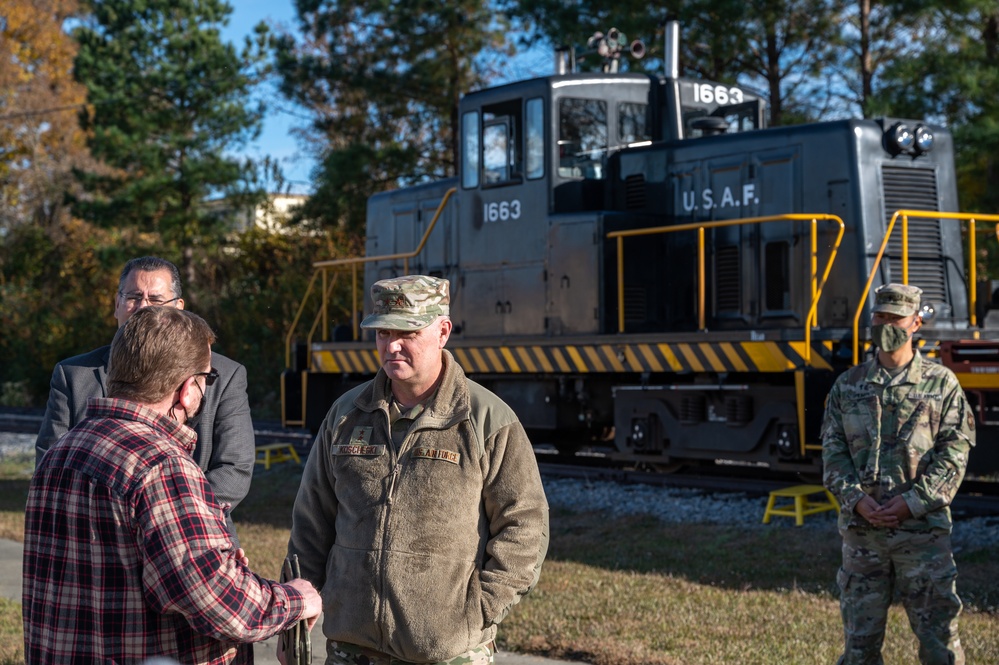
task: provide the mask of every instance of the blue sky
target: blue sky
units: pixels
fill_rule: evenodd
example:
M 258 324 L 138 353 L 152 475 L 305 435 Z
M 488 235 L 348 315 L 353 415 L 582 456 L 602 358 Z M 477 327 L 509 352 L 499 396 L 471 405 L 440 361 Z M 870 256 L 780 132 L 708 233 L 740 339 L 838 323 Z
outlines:
M 259 160 L 267 154 L 278 160 L 283 169 L 286 180 L 291 184 L 291 191 L 297 193 L 310 193 L 309 173 L 315 164 L 311 156 L 301 149 L 291 131 L 296 126 L 304 124 L 304 119 L 295 117 L 290 111 L 290 104 L 280 98 L 274 89 L 265 90 L 268 107 L 261 136 L 243 151 L 245 155 Z M 230 0 L 233 10 L 228 25 L 222 34 L 225 39 L 241 47 L 245 36 L 250 35 L 254 26 L 262 20 L 289 31 L 295 32 L 295 11 L 291 0 Z M 554 70 L 554 54 L 550 55 L 546 49 L 536 49 L 513 59 L 502 82 L 517 80 L 550 73 Z
M 297 145 L 295 137 L 291 133 L 292 128 L 303 121 L 294 117 L 286 110 L 290 105 L 277 98 L 277 93 L 272 89 L 265 92 L 268 98 L 268 109 L 261 136 L 244 151 L 245 155 L 257 159 L 270 155 L 281 163 L 285 177 L 290 183 L 292 192 L 309 193 L 309 173 L 315 161 Z M 223 37 L 241 49 L 245 36 L 252 34 L 253 27 L 263 20 L 273 25 L 282 25 L 289 30 L 293 28 L 295 16 L 294 8 L 290 0 L 232 0 L 233 12 L 230 16 L 229 24 L 223 32 Z

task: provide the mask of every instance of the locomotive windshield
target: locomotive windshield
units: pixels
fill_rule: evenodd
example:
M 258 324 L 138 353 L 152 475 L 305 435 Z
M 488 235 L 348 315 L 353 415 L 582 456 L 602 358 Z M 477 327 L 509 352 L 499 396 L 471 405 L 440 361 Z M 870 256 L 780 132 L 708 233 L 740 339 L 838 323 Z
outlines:
M 758 96 L 742 88 L 713 82 L 686 80 L 678 81 L 684 138 L 693 138 L 721 133 L 734 133 L 761 129 L 764 125 L 764 101 Z
M 544 77 L 471 93 L 462 100 L 461 116 L 460 167 L 462 188 L 497 189 L 544 182 L 606 179 L 608 155 L 620 149 L 653 140 L 658 127 L 649 103 L 650 77 L 643 75 L 619 75 L 612 77 L 591 74 Z
M 603 158 L 606 152 L 608 143 L 607 112 L 607 102 L 603 100 L 568 98 L 562 98 L 559 102 L 559 175 L 563 177 L 603 178 Z
M 559 176 L 566 178 L 604 179 L 608 149 L 614 150 L 630 145 L 647 142 L 651 139 L 648 129 L 647 104 L 635 102 L 609 102 L 605 100 L 564 97 L 559 100 Z M 616 106 L 616 134 L 613 130 L 609 116 L 609 105 Z

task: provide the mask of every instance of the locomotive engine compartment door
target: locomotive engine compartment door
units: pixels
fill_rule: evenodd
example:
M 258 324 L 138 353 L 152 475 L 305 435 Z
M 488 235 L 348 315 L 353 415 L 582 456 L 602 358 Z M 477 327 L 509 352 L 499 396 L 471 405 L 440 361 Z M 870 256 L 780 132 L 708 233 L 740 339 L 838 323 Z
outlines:
M 505 335 L 543 335 L 546 322 L 544 302 L 544 268 L 540 262 L 517 266 L 505 265 L 500 269 L 490 266 L 464 271 L 461 292 L 456 292 L 457 306 L 453 309 L 460 318 L 463 337 L 489 337 Z
M 600 217 L 593 219 L 572 220 L 563 218 L 552 225 L 547 289 L 549 293 L 549 314 L 548 333 L 552 335 L 598 333 L 601 319 L 596 295 L 600 287 L 600 266 L 598 238 L 602 237 L 602 226 Z
M 767 328 L 802 325 L 810 295 L 807 291 L 808 229 L 800 222 L 770 222 L 719 228 L 708 232 L 706 251 L 710 267 L 707 286 L 710 298 L 707 320 L 709 329 Z M 799 150 L 795 145 L 783 149 L 713 156 L 670 164 L 669 172 L 673 201 L 673 212 L 679 224 L 794 213 L 800 210 Z

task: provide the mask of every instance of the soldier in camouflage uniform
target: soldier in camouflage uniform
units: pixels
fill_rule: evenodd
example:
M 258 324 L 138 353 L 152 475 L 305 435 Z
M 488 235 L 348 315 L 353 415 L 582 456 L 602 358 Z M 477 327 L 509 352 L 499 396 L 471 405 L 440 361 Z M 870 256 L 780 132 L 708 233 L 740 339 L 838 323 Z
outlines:
M 324 603 L 323 633 L 327 638 L 327 665 L 407 665 L 411 663 L 482 665 L 492 664 L 498 623 L 537 582 L 548 543 L 548 508 L 531 443 L 513 411 L 494 394 L 467 378 L 445 345 L 453 328 L 449 315 L 449 281 L 433 277 L 411 276 L 379 281 L 372 286 L 373 312 L 360 326 L 375 330 L 381 368 L 374 379 L 344 394 L 332 405 L 309 456 L 294 508 L 289 553 L 298 556 L 302 576 L 320 588 Z
M 974 415 L 953 372 L 920 356 L 910 342 L 922 323 L 918 313 L 921 290 L 909 285 L 889 284 L 876 290 L 871 339 L 878 349 L 875 357 L 841 374 L 830 392 L 822 429 L 824 482 L 840 502 L 839 528 L 843 539 L 842 566 L 838 574 L 846 648 L 839 662 L 846 665 L 879 665 L 889 605 L 897 588 L 919 645 L 919 660 L 925 664 L 964 664 L 957 626 L 962 604 L 956 592 L 956 569 L 950 542 L 952 523 L 949 506 L 963 478 L 975 438 Z

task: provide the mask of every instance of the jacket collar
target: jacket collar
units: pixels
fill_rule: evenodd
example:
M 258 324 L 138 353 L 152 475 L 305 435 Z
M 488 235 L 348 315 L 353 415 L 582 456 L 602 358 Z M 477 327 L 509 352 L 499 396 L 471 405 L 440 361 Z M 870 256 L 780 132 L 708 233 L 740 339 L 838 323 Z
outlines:
M 110 357 L 110 344 L 102 348 L 101 360 L 100 364 L 93 369 L 100 389 L 100 397 L 107 397 L 107 374 Z
M 446 429 L 456 423 L 469 418 L 470 410 L 470 402 L 466 376 L 450 352 L 445 349 L 442 353 L 443 365 L 443 377 L 434 398 L 419 418 L 420 423 L 428 427 Z M 354 402 L 356 407 L 367 412 L 379 410 L 388 411 L 390 398 L 390 382 L 383 369 L 379 369 L 377 375 L 358 395 Z
M 921 381 L 923 360 L 919 351 L 915 349 L 913 358 L 904 372 L 905 376 L 902 382 L 915 384 Z M 882 367 L 875 356 L 870 364 L 866 378 L 867 383 L 886 384 L 892 381 L 884 381 L 881 372 Z

